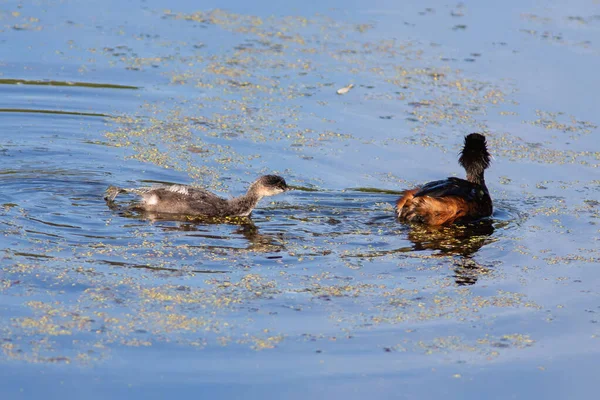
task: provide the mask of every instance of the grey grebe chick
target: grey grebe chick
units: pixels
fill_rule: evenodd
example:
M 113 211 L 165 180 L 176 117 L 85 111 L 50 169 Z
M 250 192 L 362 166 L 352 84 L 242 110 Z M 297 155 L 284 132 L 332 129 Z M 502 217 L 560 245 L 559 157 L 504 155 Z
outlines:
M 225 199 L 203 189 L 184 185 L 175 185 L 133 189 L 127 189 L 111 186 L 107 189 L 104 197 L 107 202 L 113 202 L 119 193 L 128 192 L 140 195 L 143 199 L 134 207 L 148 212 L 178 214 L 195 216 L 216 217 L 242 217 L 249 216 L 261 198 L 278 194 L 290 189 L 282 177 L 274 175 L 264 175 L 251 184 L 246 194 L 232 199 Z
M 490 165 L 490 155 L 487 149 L 486 138 L 478 133 L 472 133 L 465 137 L 464 145 L 458 162 L 466 171 L 466 180 L 452 177 L 442 180 L 428 183 L 421 187 L 406 191 L 402 197 L 396 201 L 396 214 L 400 220 L 411 222 L 420 222 L 430 225 L 448 225 L 453 223 L 479 219 L 491 215 L 493 210 L 491 197 L 485 183 L 484 172 Z

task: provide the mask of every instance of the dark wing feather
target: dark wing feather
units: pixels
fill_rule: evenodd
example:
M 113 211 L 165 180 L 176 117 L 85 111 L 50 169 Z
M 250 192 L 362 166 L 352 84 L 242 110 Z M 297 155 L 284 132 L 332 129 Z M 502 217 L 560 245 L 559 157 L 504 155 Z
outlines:
M 418 192 L 414 194 L 414 197 L 421 197 L 426 196 L 434 198 L 439 198 L 451 196 L 456 196 L 468 201 L 473 201 L 481 199 L 486 194 L 486 189 L 480 185 L 458 178 L 450 177 L 449 179 L 431 182 L 421 187 Z
M 149 191 L 144 197 L 155 195 L 159 198 L 158 204 L 145 207 L 149 211 L 196 215 L 216 216 L 227 212 L 227 200 L 220 197 L 203 189 L 180 185 L 174 185 L 172 186 L 155 188 Z
M 212 216 L 220 216 L 221 214 L 226 215 L 228 212 L 228 204 L 227 200 L 205 190 L 196 188 L 190 191 L 191 204 L 190 205 L 195 214 L 200 214 Z

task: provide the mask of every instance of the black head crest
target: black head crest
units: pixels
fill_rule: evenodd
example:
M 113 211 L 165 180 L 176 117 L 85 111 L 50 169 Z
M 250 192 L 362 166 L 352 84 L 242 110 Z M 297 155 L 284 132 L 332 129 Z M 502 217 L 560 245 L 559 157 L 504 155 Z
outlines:
M 484 135 L 477 133 L 471 133 L 465 137 L 464 146 L 461 152 L 459 160 L 460 165 L 464 167 L 467 172 L 477 173 L 481 173 L 489 167 L 491 157 L 487 149 L 486 139 Z
M 282 177 L 275 175 L 265 175 L 258 179 L 264 186 L 269 187 L 277 188 L 286 191 L 284 190 L 289 190 L 289 188 L 285 181 Z

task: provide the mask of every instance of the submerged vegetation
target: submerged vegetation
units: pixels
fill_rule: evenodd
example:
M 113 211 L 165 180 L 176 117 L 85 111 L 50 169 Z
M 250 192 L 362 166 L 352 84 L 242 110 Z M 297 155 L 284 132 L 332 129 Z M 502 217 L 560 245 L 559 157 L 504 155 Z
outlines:
M 558 101 L 550 110 L 543 96 L 533 96 L 519 71 L 530 68 L 520 42 L 480 41 L 462 36 L 473 28 L 465 4 L 437 12 L 430 8 L 402 16 L 402 22 L 334 13 L 292 17 L 264 10 L 253 15 L 222 9 L 190 11 L 163 10 L 151 1 L 147 9 L 108 14 L 108 22 L 72 14 L 67 4 L 48 4 L 43 19 L 33 5 L 0 13 L 0 33 L 43 59 L 41 67 L 24 56 L 15 64 L 0 64 L 0 84 L 9 93 L 0 100 L 2 130 L 0 219 L 3 239 L 0 279 L 0 344 L 4 370 L 16 362 L 123 368 L 130 368 L 140 354 L 199 354 L 191 364 L 247 357 L 269 371 L 279 372 L 281 354 L 310 378 L 323 370 L 323 360 L 345 365 L 332 374 L 381 374 L 371 363 L 387 369 L 409 364 L 433 374 L 436 367 L 453 379 L 474 372 L 462 364 L 483 364 L 493 372 L 496 360 L 522 366 L 519 371 L 554 363 L 551 348 L 575 347 L 575 356 L 600 335 L 585 313 L 595 308 L 598 253 L 598 185 L 599 149 L 591 145 L 599 124 L 582 108 Z M 434 228 L 396 222 L 392 205 L 404 189 L 433 178 L 463 174 L 456 161 L 462 135 L 474 131 L 485 132 L 495 161 L 486 180 L 496 204 L 492 218 L 467 225 Z M 295 191 L 263 200 L 250 218 L 202 219 L 187 217 L 171 218 L 106 206 L 101 196 L 106 187 L 176 183 L 202 185 L 225 196 L 239 194 L 259 174 L 281 174 Z M 579 41 L 515 30 L 516 38 L 526 38 L 530 51 L 580 51 Z M 555 20 L 526 14 L 519 20 L 523 30 Z M 569 18 L 568 24 L 595 24 L 593 17 Z M 37 44 L 43 34 L 59 48 Z M 103 33 L 102 45 L 88 38 Z M 596 52 L 593 40 L 582 48 Z

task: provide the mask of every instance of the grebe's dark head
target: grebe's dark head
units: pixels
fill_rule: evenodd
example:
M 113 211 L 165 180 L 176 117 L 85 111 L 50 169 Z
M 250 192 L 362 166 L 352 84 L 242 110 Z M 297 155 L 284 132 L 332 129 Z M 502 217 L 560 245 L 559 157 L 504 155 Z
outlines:
M 460 165 L 467 171 L 467 174 L 483 174 L 483 171 L 489 167 L 491 157 L 487 149 L 485 136 L 478 133 L 471 133 L 465 137 L 464 146 L 461 152 L 459 160 Z
M 284 192 L 290 189 L 283 178 L 279 176 L 275 175 L 264 175 L 257 179 L 250 187 L 249 192 L 251 191 L 260 197 L 271 196 Z

